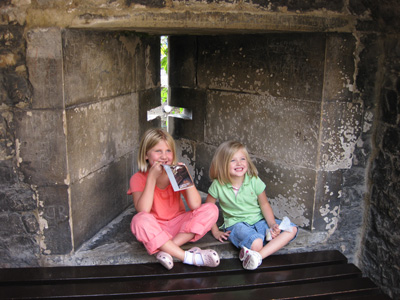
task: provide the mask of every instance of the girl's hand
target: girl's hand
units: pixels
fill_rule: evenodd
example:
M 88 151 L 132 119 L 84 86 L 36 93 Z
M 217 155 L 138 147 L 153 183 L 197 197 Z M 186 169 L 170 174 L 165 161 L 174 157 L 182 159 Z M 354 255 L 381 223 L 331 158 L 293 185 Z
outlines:
M 156 179 L 160 176 L 161 176 L 164 170 L 163 166 L 157 161 L 150 167 L 149 171 L 149 175 L 147 176 L 151 176 L 155 178 Z
M 232 231 L 225 231 L 227 232 L 220 231 L 218 230 L 217 232 L 213 233 L 213 235 L 215 238 L 221 242 L 227 241 L 229 236 L 231 232 Z
M 273 239 L 279 235 L 281 231 L 278 224 L 275 223 L 271 228 L 271 235 Z

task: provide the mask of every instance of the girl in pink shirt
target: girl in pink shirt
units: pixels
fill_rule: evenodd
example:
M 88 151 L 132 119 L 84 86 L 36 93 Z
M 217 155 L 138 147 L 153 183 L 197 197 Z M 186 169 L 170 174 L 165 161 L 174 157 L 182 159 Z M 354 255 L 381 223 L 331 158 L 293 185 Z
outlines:
M 173 267 L 173 256 L 185 263 L 200 266 L 217 267 L 220 261 L 218 254 L 213 249 L 201 250 L 197 246 L 185 252 L 180 246 L 188 242 L 195 242 L 204 236 L 218 220 L 218 207 L 212 203 L 202 204 L 200 195 L 195 186 L 179 192 L 174 192 L 167 175 L 162 165 L 173 165 L 177 163 L 175 143 L 170 134 L 164 130 L 155 128 L 147 131 L 140 142 L 138 160 L 139 171 L 131 177 L 128 193 L 132 195 L 137 214 L 132 218 L 131 229 L 138 241 L 142 242 L 150 255 L 155 254 L 158 261 L 169 270 Z M 181 196 L 184 197 L 190 210 L 186 212 Z

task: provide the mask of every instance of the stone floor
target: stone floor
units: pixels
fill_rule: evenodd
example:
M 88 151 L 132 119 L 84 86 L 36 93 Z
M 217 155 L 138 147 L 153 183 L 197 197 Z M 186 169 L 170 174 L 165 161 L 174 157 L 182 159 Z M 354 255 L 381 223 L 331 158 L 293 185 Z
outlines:
M 130 230 L 130 223 L 133 216 L 136 212 L 132 206 L 125 211 L 100 231 L 91 239 L 84 244 L 81 248 L 71 255 L 55 256 L 47 256 L 41 259 L 41 266 L 53 266 L 92 265 L 138 264 L 139 263 L 156 262 L 155 256 L 149 256 L 143 245 L 137 241 Z M 279 254 L 309 251 L 311 246 L 314 250 L 318 250 L 321 241 L 327 237 L 319 236 L 300 229 L 297 239 L 276 253 Z M 208 232 L 204 237 L 195 243 L 190 243 L 182 247 L 187 250 L 195 245 L 201 248 L 211 248 L 217 251 L 222 259 L 234 258 L 238 256 L 238 250 L 229 242 L 222 243 L 217 240 Z M 221 214 L 218 223 L 222 221 Z

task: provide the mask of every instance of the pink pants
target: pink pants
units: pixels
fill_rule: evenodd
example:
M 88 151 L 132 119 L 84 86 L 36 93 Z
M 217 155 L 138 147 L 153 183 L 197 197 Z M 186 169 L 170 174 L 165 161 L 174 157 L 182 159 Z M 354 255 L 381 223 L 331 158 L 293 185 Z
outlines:
M 159 251 L 159 248 L 179 233 L 195 233 L 194 238 L 189 242 L 195 242 L 204 236 L 218 220 L 218 207 L 212 203 L 204 203 L 199 208 L 192 211 L 188 211 L 168 221 L 158 221 L 152 214 L 144 212 L 140 212 L 134 216 L 131 222 L 131 231 L 136 237 L 138 241 L 143 243 L 148 253 L 151 255 Z

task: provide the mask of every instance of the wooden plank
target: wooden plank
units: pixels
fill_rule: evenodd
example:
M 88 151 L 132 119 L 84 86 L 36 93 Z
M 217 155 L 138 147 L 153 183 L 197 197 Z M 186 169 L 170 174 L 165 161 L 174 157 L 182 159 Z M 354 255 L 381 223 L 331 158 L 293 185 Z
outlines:
M 126 265 L 79 266 L 71 267 L 59 267 L 25 268 L 0 269 L 0 285 L 8 285 L 15 284 L 57 282 L 58 281 L 95 280 L 116 278 L 123 279 L 121 278 L 130 279 L 148 277 L 171 277 L 175 276 L 182 277 L 192 276 L 193 274 L 205 276 L 208 274 L 222 274 L 226 272 L 242 272 L 243 270 L 241 263 L 238 259 L 221 260 L 220 265 L 216 268 L 195 267 L 176 262 L 173 269 L 168 271 L 158 263 Z M 274 255 L 264 260 L 258 270 L 280 270 L 298 268 L 309 266 L 313 266 L 348 263 L 346 257 L 338 251 L 334 250 L 332 251 L 321 251 L 278 255 Z
M 105 297 L 144 297 L 173 294 L 188 294 L 203 293 L 215 291 L 234 291 L 256 289 L 263 287 L 268 287 L 285 286 L 284 289 L 291 290 L 295 292 L 300 289 L 299 284 L 310 282 L 326 282 L 338 279 L 345 278 L 349 279 L 362 276 L 360 270 L 352 264 L 320 266 L 285 270 L 268 271 L 268 269 L 252 271 L 242 270 L 240 274 L 227 272 L 223 274 L 217 273 L 212 275 L 202 276 L 200 273 L 195 276 L 186 276 L 185 278 L 171 277 L 162 277 L 156 279 L 149 277 L 130 279 L 124 278 L 117 280 L 116 279 L 59 283 L 54 282 L 49 284 L 38 285 L 38 284 L 18 286 L 0 286 L 0 294 L 7 298 L 20 299 L 32 298 L 41 299 L 68 297 L 84 298 L 95 295 Z
M 373 282 L 367 278 L 351 278 L 349 279 L 321 282 L 306 283 L 289 287 L 285 286 L 257 288 L 249 290 L 229 291 L 225 291 L 205 293 L 161 296 L 145 298 L 151 300 L 219 300 L 223 299 L 236 300 L 250 300 L 261 299 L 265 300 L 272 299 L 297 299 L 295 300 L 312 298 L 321 299 L 346 299 L 346 297 L 353 297 L 357 296 L 362 298 L 367 295 L 377 297 L 370 299 L 383 300 L 387 300 L 386 296 L 381 294 L 379 290 Z

